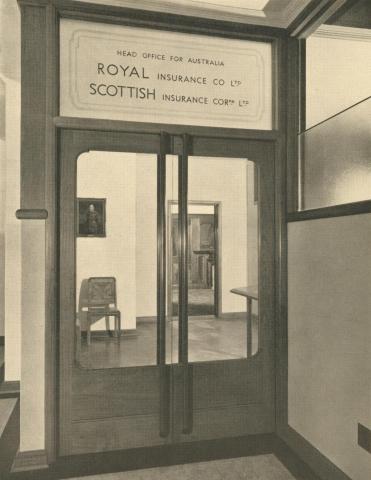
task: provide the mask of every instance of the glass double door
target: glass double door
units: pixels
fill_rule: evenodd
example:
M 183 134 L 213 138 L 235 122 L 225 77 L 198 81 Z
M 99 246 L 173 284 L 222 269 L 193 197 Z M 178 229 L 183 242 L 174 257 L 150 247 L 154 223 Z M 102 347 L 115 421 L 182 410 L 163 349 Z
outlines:
M 230 138 L 126 132 L 103 132 L 64 130 L 60 132 L 59 175 L 59 271 L 60 279 L 59 302 L 60 376 L 59 395 L 59 455 L 68 455 L 269 433 L 274 430 L 274 149 L 273 143 Z

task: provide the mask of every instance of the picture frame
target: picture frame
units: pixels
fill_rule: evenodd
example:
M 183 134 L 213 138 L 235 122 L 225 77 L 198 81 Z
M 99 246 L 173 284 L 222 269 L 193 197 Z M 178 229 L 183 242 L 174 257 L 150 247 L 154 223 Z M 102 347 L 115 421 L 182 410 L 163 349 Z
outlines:
M 106 237 L 106 198 L 77 198 L 76 225 L 76 233 L 77 237 Z

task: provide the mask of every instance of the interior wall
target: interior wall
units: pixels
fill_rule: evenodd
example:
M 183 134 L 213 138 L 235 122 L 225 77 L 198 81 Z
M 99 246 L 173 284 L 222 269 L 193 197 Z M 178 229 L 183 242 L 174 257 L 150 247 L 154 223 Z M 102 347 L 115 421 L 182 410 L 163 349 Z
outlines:
M 308 128 L 326 119 L 371 95 L 370 82 L 371 60 L 370 50 L 371 46 L 371 35 L 369 30 L 340 27 L 326 26 L 324 32 L 320 29 L 313 35 L 307 39 L 306 53 L 307 57 L 306 75 L 306 93 L 307 97 L 306 110 L 306 127 Z
M 5 381 L 19 381 L 21 374 L 21 222 L 15 218 L 15 211 L 20 207 L 20 119 L 21 115 L 20 90 L 20 15 L 17 3 L 11 0 L 3 0 L 0 4 L 0 76 L 3 87 L 4 98 L 3 113 L 5 120 L 2 126 L 3 130 L 1 169 L 0 181 L 2 196 L 1 204 L 3 228 L 3 248 L 0 254 L 3 266 L 2 275 L 0 270 L 0 300 L 3 294 L 3 304 L 5 347 Z
M 21 373 L 20 406 L 20 443 L 19 448 L 20 452 L 43 450 L 45 445 L 45 351 L 43 347 L 45 339 L 45 220 L 20 220 L 22 235 L 22 299 L 21 303 L 22 319 L 22 325 L 21 346 L 22 350 Z
M 138 154 L 136 157 L 136 176 L 137 180 L 136 197 L 136 227 L 138 232 L 135 245 L 136 265 L 136 313 L 137 317 L 154 317 L 157 313 L 157 155 L 150 155 Z M 172 187 L 168 180 L 168 188 Z M 172 178 L 169 170 L 168 177 Z
M 106 237 L 78 237 L 76 241 L 76 286 L 77 290 L 76 301 L 79 302 L 79 293 L 82 280 L 96 276 L 107 276 L 116 278 L 117 299 L 118 307 L 121 312 L 123 329 L 136 329 L 136 267 L 135 263 L 136 221 L 136 161 L 135 154 L 111 152 L 99 152 L 91 151 L 80 156 L 78 160 L 77 187 L 77 196 L 81 198 L 106 198 Z M 105 329 L 104 320 L 94 323 L 93 330 Z M 84 330 L 84 317 L 82 316 L 82 327 Z
M 289 223 L 288 228 L 288 289 L 289 400 L 288 405 L 289 425 L 354 480 L 363 480 L 368 477 L 371 470 L 371 455 L 357 445 L 357 422 L 371 428 L 370 394 L 371 390 L 370 350 L 371 328 L 369 313 L 371 309 L 370 299 L 371 275 L 370 250 L 370 214 Z M 366 40 L 323 38 L 313 37 L 307 41 L 307 127 L 340 111 L 370 94 L 370 43 Z
M 5 130 L 6 115 L 5 106 L 5 83 L 0 77 L 0 337 L 4 337 L 5 327 L 5 246 L 5 230 L 6 208 L 5 198 L 6 186 L 6 153 Z
M 221 202 L 220 225 L 222 260 L 222 313 L 245 311 L 246 306 L 243 298 L 230 293 L 230 288 L 257 283 L 257 207 L 254 203 L 253 187 L 254 189 L 253 164 L 243 159 L 205 158 L 190 158 L 189 169 L 189 201 L 210 201 Z M 141 228 L 141 235 L 137 235 L 136 251 L 137 279 L 137 317 L 156 316 L 156 191 L 156 163 L 150 155 L 137 155 L 137 190 L 137 229 Z M 167 157 L 167 183 L 166 187 L 168 200 L 177 200 L 177 161 Z M 247 190 L 247 164 L 249 169 L 249 186 Z M 231 245 L 243 247 L 231 248 Z
M 289 370 L 289 424 L 316 448 L 333 462 L 353 480 L 363 480 L 369 477 L 371 469 L 371 455 L 357 445 L 357 427 L 358 421 L 370 429 L 371 423 L 371 325 L 370 321 L 371 301 L 371 258 L 370 254 L 371 214 L 359 215 L 293 223 L 289 224 L 288 264 Z
M 246 285 L 248 280 L 247 267 L 248 263 L 247 256 L 247 167 L 248 161 L 244 159 L 238 159 L 203 157 L 190 157 L 188 170 L 189 180 L 189 187 L 188 200 L 193 201 L 211 201 L 220 202 L 219 221 L 219 236 L 221 255 L 221 291 L 222 313 L 241 312 L 246 310 L 246 299 L 229 291 L 234 288 Z

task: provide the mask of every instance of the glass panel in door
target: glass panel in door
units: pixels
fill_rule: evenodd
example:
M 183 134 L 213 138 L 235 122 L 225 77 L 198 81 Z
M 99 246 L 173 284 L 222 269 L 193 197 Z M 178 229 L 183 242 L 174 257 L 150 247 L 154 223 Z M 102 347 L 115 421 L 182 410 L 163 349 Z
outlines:
M 77 358 L 80 367 L 94 369 L 157 365 L 157 282 L 156 278 L 157 260 L 157 159 L 156 155 L 100 151 L 90 151 L 79 156 L 77 163 L 76 306 L 78 339 Z
M 258 204 L 255 192 L 255 167 L 253 162 L 246 159 L 214 157 L 188 157 L 188 260 L 189 265 L 188 282 L 188 357 L 190 362 L 236 359 L 249 357 L 258 352 Z
M 175 441 L 186 442 L 272 432 L 274 427 L 273 315 L 274 298 L 274 150 L 269 144 L 252 145 L 248 142 L 209 138 L 193 141 L 193 151 L 205 151 L 210 144 L 212 151 L 245 153 L 247 157 L 209 156 L 188 156 L 187 171 L 187 292 L 187 310 L 185 318 L 179 318 L 185 325 L 182 349 L 186 353 L 174 369 L 175 396 L 174 401 L 175 421 Z M 250 149 L 252 160 L 247 158 Z
M 61 139 L 60 168 L 60 310 L 60 456 L 166 444 L 171 441 L 170 406 L 170 369 L 165 362 L 165 341 L 171 342 L 171 323 L 166 332 L 166 285 L 163 270 L 167 268 L 163 247 L 166 241 L 166 214 L 164 182 L 166 168 L 171 179 L 171 162 L 167 166 L 161 148 L 160 137 L 135 134 L 108 134 L 104 132 L 64 132 Z M 168 187 L 168 196 L 172 199 L 171 182 Z M 142 152 L 136 153 L 139 144 Z

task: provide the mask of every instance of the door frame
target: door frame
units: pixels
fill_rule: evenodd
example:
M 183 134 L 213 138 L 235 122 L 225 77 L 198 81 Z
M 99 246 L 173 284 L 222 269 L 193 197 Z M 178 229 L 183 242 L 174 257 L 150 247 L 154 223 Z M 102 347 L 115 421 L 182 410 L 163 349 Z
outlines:
M 276 132 L 269 132 L 269 136 L 264 132 L 264 139 L 251 138 L 251 131 L 248 139 L 242 139 L 239 130 L 236 135 L 230 135 L 230 130 L 224 136 L 216 135 L 215 129 L 199 128 L 199 135 L 192 135 L 192 143 L 187 138 L 186 142 L 189 153 L 199 156 L 236 157 L 241 158 L 245 152 L 245 158 L 263 160 L 268 155 L 272 156 L 274 169 L 272 173 L 275 186 L 282 177 L 276 174 L 280 172 L 280 154 L 278 137 Z M 139 130 L 137 125 L 132 125 L 133 129 L 120 128 L 115 131 L 100 130 L 81 128 L 61 128 L 59 134 L 69 136 L 76 158 L 85 151 L 90 150 L 125 151 L 129 151 L 126 142 L 124 148 L 121 144 L 120 138 L 124 135 L 130 136 L 133 146 L 133 151 L 137 150 L 138 135 L 145 133 L 149 135 L 156 135 L 159 140 L 164 131 L 157 126 L 152 124 L 150 129 Z M 183 154 L 183 169 L 184 167 L 184 138 L 188 135 L 181 134 L 179 139 L 174 134 L 169 145 L 169 154 L 179 155 L 181 168 Z M 272 376 L 272 383 L 264 394 L 263 404 L 271 400 L 274 409 L 274 381 Z M 281 202 L 275 202 L 274 216 L 276 219 L 281 207 Z M 275 353 L 274 340 L 274 335 L 272 330 L 271 341 L 271 357 L 273 358 Z M 229 151 L 228 140 L 233 143 L 234 151 L 240 152 L 239 156 Z M 147 150 L 145 146 L 143 153 L 153 153 L 153 145 Z M 274 269 L 273 274 L 277 275 L 277 264 L 273 261 L 272 265 Z M 187 131 L 187 127 L 179 126 L 177 131 Z M 277 240 L 278 230 L 273 224 L 271 228 L 276 230 L 274 235 Z M 277 254 L 277 241 L 275 241 L 276 246 L 272 251 L 272 255 Z M 181 364 L 188 361 L 180 355 L 179 360 Z M 275 289 L 276 294 L 272 296 L 272 306 L 275 301 L 277 294 L 277 289 Z M 183 206 L 187 204 L 187 200 L 181 194 Z M 272 322 L 275 308 L 271 306 Z M 56 418 L 59 426 L 60 424 L 59 411 Z M 60 267 L 57 275 L 64 274 Z M 61 357 L 58 370 L 63 366 Z M 66 380 L 62 371 L 61 381 Z M 275 188 L 275 199 L 279 193 Z M 186 177 L 183 172 L 183 184 Z M 86 143 L 86 138 L 89 138 L 89 144 Z M 204 135 L 208 129 L 209 135 Z M 248 144 L 248 153 L 245 149 Z M 94 138 L 93 144 L 90 138 Z M 161 151 L 159 145 L 157 151 Z M 267 419 L 268 423 L 273 421 Z
M 214 316 L 217 317 L 222 311 L 222 304 L 220 292 L 222 287 L 221 263 L 221 227 L 220 222 L 222 207 L 222 202 L 218 201 L 205 201 L 189 200 L 187 205 L 206 205 L 214 207 L 214 216 L 216 220 L 214 224 L 214 228 L 216 235 L 216 255 L 214 283 L 215 283 L 214 298 Z M 170 205 L 179 204 L 178 200 L 168 200 L 167 205 L 168 214 L 167 223 L 168 229 L 167 236 L 167 240 L 169 247 L 167 250 L 167 293 L 172 289 L 172 251 L 171 244 L 172 246 L 171 238 L 172 232 L 171 227 L 172 217 Z M 168 293 L 167 304 L 167 316 L 172 318 L 172 300 L 170 295 Z
M 295 210 L 297 169 L 297 133 L 300 129 L 298 86 L 305 50 L 299 48 L 300 41 L 281 29 L 206 19 L 198 19 L 170 14 L 147 12 L 119 7 L 61 0 L 35 0 L 31 3 L 27 0 L 18 0 L 22 18 L 22 43 L 25 47 L 22 57 L 22 70 L 33 75 L 22 75 L 21 86 L 25 97 L 32 92 L 33 102 L 22 102 L 21 191 L 20 206 L 22 210 L 43 209 L 46 216 L 45 323 L 45 450 L 49 464 L 57 459 L 58 389 L 58 344 L 57 311 L 58 307 L 57 194 L 56 189 L 58 136 L 62 130 L 81 129 L 100 130 L 109 132 L 139 129 L 152 131 L 161 129 L 174 134 L 181 133 L 177 125 L 155 125 L 83 118 L 68 118 L 59 116 L 59 19 L 65 18 L 179 31 L 183 32 L 271 42 L 275 53 L 273 61 L 276 77 L 274 82 L 275 96 L 274 114 L 276 130 L 271 131 L 220 129 L 188 126 L 186 131 L 196 134 L 203 132 L 213 137 L 223 135 L 272 142 L 275 146 L 277 160 L 276 185 L 276 286 L 277 325 L 276 329 L 277 395 L 277 432 L 287 427 L 287 228 L 286 219 L 287 211 Z M 36 71 L 32 68 L 36 57 L 40 68 Z M 35 38 L 35 24 L 38 34 Z

